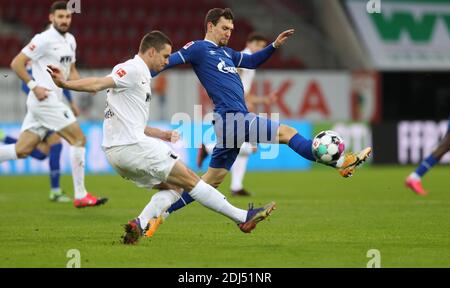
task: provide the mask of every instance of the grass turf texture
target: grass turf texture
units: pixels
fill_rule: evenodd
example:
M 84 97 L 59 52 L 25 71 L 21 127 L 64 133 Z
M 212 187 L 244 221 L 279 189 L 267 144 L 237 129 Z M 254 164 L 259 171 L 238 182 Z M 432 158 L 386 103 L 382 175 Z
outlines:
M 77 210 L 70 204 L 51 203 L 48 199 L 48 176 L 16 177 L 0 176 L 0 267 L 64 267 L 70 259 L 65 256 L 69 249 L 78 249 L 81 254 L 81 267 L 365 267 L 370 259 L 365 255 L 369 249 L 378 249 L 381 253 L 381 267 L 450 267 L 450 193 L 448 183 L 449 167 L 437 167 L 425 178 L 424 186 L 432 192 L 425 198 L 417 196 L 403 186 L 404 177 L 411 171 L 412 167 L 365 167 L 352 178 L 344 179 L 330 169 L 316 168 L 308 172 L 254 173 L 247 174 L 246 185 L 255 195 L 250 198 L 227 197 L 234 205 L 244 208 L 250 200 L 259 206 L 275 199 L 278 207 L 269 220 L 261 223 L 252 234 L 244 234 L 229 220 L 202 207 L 197 202 L 174 214 L 162 225 L 153 238 L 145 239 L 135 246 L 126 246 L 120 243 L 123 224 L 140 213 L 152 194 L 117 176 L 103 175 L 87 176 L 87 188 L 95 195 L 107 196 L 111 200 L 104 206 Z M 62 180 L 62 186 L 71 192 L 71 178 L 65 175 Z M 228 179 L 220 188 L 228 196 Z

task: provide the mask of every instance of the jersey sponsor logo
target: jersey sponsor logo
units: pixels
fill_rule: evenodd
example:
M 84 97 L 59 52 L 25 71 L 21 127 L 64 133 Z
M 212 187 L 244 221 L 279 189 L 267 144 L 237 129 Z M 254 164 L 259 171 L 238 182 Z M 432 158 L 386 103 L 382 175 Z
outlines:
M 194 44 L 194 41 L 192 41 L 186 44 L 185 45 L 183 48 L 183 49 L 187 49 Z
M 226 64 L 224 60 L 220 58 L 220 61 L 217 67 L 219 71 L 226 74 L 231 73 L 236 74 L 238 73 L 236 67 L 228 66 L 226 66 Z
M 67 63 L 71 63 L 72 61 L 72 56 L 64 56 L 60 57 L 60 63 L 62 64 Z
M 121 78 L 124 77 L 127 73 L 126 71 L 121 68 L 115 73 Z
M 210 50 L 209 53 L 211 55 L 216 55 L 216 51 L 212 50 Z
M 32 50 L 32 52 L 36 49 L 36 45 L 32 43 L 30 43 L 28 47 L 31 52 Z

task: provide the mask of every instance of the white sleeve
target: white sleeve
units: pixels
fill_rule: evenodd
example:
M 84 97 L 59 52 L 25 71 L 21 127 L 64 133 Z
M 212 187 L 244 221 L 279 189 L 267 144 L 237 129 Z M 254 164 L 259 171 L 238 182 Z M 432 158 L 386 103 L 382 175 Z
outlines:
M 28 45 L 22 49 L 22 53 L 23 53 L 33 61 L 34 61 L 42 57 L 45 53 L 47 46 L 48 41 L 45 41 L 44 37 L 41 36 L 41 34 L 36 34 L 32 39 Z
M 128 88 L 134 85 L 135 85 L 135 74 L 136 74 L 135 70 L 136 68 L 131 65 L 121 64 L 119 64 L 113 68 L 112 73 L 107 77 L 112 77 L 112 78 L 116 85 L 116 88 Z
M 76 41 L 74 37 L 72 37 L 73 41 L 73 50 L 74 56 L 71 63 L 72 63 L 72 64 L 76 62 L 76 51 L 77 45 Z

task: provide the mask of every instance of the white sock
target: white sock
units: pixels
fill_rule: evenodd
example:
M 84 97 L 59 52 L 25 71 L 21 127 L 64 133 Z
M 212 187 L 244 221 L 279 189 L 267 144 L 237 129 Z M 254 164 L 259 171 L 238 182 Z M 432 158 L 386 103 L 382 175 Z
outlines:
M 253 145 L 247 142 L 244 142 L 241 146 L 239 155 L 250 155 L 254 153 Z
M 229 203 L 226 199 L 226 197 L 217 190 L 203 181 L 204 180 L 200 180 L 194 188 L 188 193 L 192 198 L 206 207 L 221 214 L 226 216 L 231 219 L 237 223 L 242 223 L 246 221 L 247 211 L 235 207 Z
M 155 218 L 161 215 L 174 203 L 181 197 L 176 191 L 172 190 L 163 190 L 159 191 L 153 195 L 150 201 L 138 217 L 140 221 L 142 229 L 145 229 L 150 219 Z
M 6 161 L 10 160 L 14 160 L 18 159 L 15 147 L 15 144 L 11 144 L 7 145 L 1 145 L 0 148 L 0 163 Z
M 421 180 L 421 178 L 416 172 L 412 172 L 409 176 L 409 178 L 411 178 L 415 180 Z
M 216 144 L 214 143 L 208 143 L 210 144 L 206 144 L 205 147 L 208 154 L 209 155 L 211 155 L 213 152 L 214 148 Z
M 243 189 L 243 181 L 245 174 L 249 157 L 247 155 L 243 155 L 239 154 L 234 163 L 231 169 L 231 187 L 230 187 L 232 191 L 237 191 Z
M 74 188 L 75 199 L 79 199 L 84 198 L 87 194 L 84 181 L 85 171 L 85 148 L 81 147 L 71 146 L 70 151 L 71 162 L 72 170 L 72 176 L 73 180 Z

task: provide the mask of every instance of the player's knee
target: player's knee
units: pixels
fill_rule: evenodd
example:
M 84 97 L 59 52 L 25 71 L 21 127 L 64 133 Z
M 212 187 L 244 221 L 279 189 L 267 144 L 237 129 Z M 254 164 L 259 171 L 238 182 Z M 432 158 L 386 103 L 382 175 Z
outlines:
M 84 134 L 80 134 L 82 135 L 77 136 L 72 144 L 73 146 L 80 147 L 84 147 L 86 144 L 86 138 Z
M 299 132 L 294 128 L 286 125 L 280 125 L 278 134 L 280 143 L 288 143 L 291 138 Z
M 184 186 L 183 188 L 188 191 L 190 191 L 196 186 L 200 179 L 197 174 L 195 174 L 192 170 L 188 169 L 187 170 L 188 172 L 186 173 L 184 181 Z
M 16 145 L 16 153 L 18 158 L 21 159 L 26 158 L 32 153 L 33 149 L 34 148 L 26 147 L 17 147 Z

